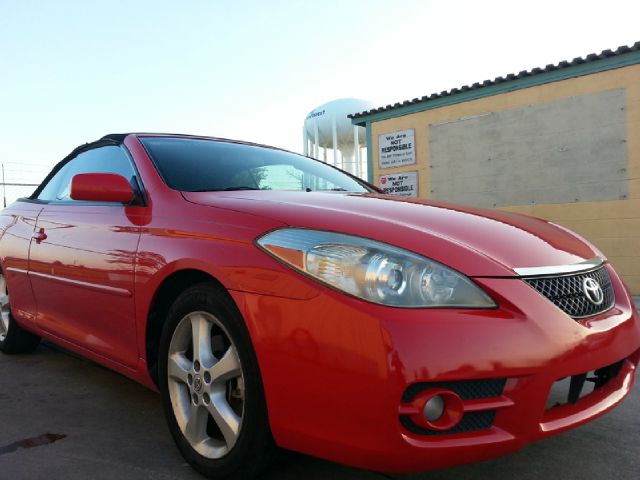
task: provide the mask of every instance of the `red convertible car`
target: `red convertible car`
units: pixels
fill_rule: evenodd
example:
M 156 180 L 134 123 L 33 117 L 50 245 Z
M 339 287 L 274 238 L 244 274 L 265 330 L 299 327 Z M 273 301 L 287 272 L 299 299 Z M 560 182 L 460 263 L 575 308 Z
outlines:
M 640 356 L 640 322 L 629 292 L 602 253 L 586 240 L 550 222 L 521 215 L 383 195 L 375 187 L 323 163 L 279 149 L 221 139 L 161 134 L 120 134 L 78 147 L 57 165 L 37 190 L 4 210 L 0 218 L 0 351 L 13 354 L 33 350 L 42 338 L 87 357 L 160 392 L 171 432 L 183 456 L 199 471 L 214 478 L 246 478 L 264 471 L 279 446 L 362 468 L 390 472 L 407 472 L 440 468 L 506 454 L 537 440 L 585 423 L 614 408 L 631 390 Z

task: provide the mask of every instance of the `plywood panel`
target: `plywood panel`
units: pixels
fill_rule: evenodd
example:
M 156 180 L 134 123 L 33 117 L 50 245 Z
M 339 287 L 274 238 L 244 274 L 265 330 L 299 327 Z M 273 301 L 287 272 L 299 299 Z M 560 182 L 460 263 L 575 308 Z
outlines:
M 562 203 L 625 199 L 629 197 L 629 182 L 626 113 L 626 89 L 620 88 L 576 96 L 550 102 L 488 113 L 441 123 L 431 124 L 428 128 L 431 185 L 430 198 L 486 207 L 514 205 Z

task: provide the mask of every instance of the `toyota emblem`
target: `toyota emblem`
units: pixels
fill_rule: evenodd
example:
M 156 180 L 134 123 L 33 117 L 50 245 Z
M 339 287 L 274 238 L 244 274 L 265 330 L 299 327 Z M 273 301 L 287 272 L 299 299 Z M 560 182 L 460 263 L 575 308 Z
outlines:
M 599 283 L 593 278 L 588 277 L 583 280 L 582 287 L 585 295 L 589 301 L 595 305 L 601 305 L 604 300 L 604 293 Z
M 198 394 L 202 390 L 203 384 L 202 379 L 199 377 L 201 376 L 196 376 L 193 381 L 193 388 Z

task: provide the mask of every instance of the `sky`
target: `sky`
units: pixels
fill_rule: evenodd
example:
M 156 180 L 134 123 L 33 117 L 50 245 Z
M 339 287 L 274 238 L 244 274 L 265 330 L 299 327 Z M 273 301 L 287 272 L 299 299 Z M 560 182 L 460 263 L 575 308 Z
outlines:
M 147 131 L 201 134 L 259 142 L 302 152 L 302 123 L 312 108 L 336 98 L 357 97 L 384 105 L 608 49 L 640 42 L 640 1 L 572 1 L 422 0 L 222 1 L 210 0 L 68 1 L 0 0 L 0 163 L 4 164 L 6 182 L 40 183 L 51 167 L 78 145 L 99 138 L 108 133 Z M 31 188 L 7 187 L 7 200 L 30 193 Z

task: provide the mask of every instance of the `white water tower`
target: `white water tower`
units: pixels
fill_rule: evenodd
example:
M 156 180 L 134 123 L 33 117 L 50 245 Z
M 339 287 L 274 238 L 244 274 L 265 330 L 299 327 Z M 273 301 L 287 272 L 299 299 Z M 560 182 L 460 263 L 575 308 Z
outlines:
M 354 98 L 344 98 L 331 101 L 315 108 L 306 117 L 303 128 L 304 146 L 304 154 L 310 156 L 343 169 L 363 179 L 367 179 L 367 168 L 366 155 L 362 155 L 362 148 L 366 146 L 365 128 L 353 125 L 347 115 L 360 112 L 374 108 L 374 104 L 368 101 Z

